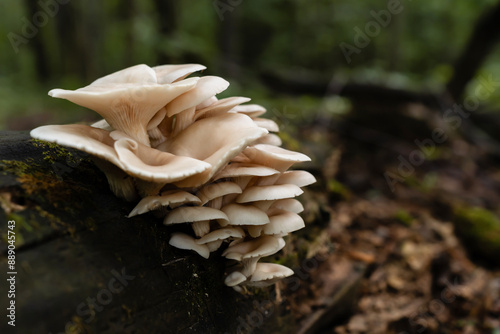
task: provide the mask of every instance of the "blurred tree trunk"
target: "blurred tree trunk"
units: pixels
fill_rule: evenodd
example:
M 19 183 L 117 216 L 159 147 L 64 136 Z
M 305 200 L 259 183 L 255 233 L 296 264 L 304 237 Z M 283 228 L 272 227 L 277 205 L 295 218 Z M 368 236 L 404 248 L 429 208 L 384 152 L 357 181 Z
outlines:
M 42 35 L 39 30 L 37 34 L 32 39 L 30 43 L 34 53 L 35 62 L 35 66 L 38 78 L 42 82 L 47 80 L 49 76 L 49 68 L 48 64 L 47 51 L 44 44 L 42 39 Z M 27 17 L 29 21 L 33 24 L 32 19 L 36 13 L 40 11 L 40 9 L 36 1 L 26 0 L 24 2 L 27 9 Z
M 159 29 L 160 35 L 162 40 L 171 38 L 174 33 L 176 29 L 177 24 L 176 15 L 176 6 L 173 0 L 154 0 L 154 4 L 156 8 L 158 15 Z M 161 48 L 157 53 L 157 60 L 158 64 L 165 64 L 174 63 L 173 59 L 166 54 Z
M 117 14 L 118 20 L 122 22 L 126 28 L 125 42 L 127 47 L 125 49 L 129 51 L 124 56 L 124 61 L 125 67 L 132 66 L 135 62 L 133 28 L 134 17 L 136 9 L 135 2 L 134 0 L 126 0 L 121 2 L 119 6 L 117 6 Z
M 454 65 L 453 75 L 447 85 L 447 89 L 453 100 L 458 101 L 462 99 L 466 86 L 484 62 L 494 47 L 500 36 L 500 1 L 492 8 L 488 7 L 483 14 L 479 18 L 465 47 L 462 53 Z
M 78 16 L 78 11 L 73 2 L 68 3 L 60 6 L 58 14 L 54 18 L 56 21 L 56 26 L 60 49 L 59 50 L 60 54 L 59 55 L 61 63 L 59 76 L 68 76 L 68 74 L 73 74 L 77 75 L 82 79 L 86 77 L 86 73 L 85 69 L 86 65 L 82 56 L 83 50 L 85 47 L 79 43 L 80 39 L 78 37 L 78 26 L 81 22 L 81 20 Z
M 102 62 L 100 55 L 102 55 L 103 36 L 105 19 L 103 15 L 104 10 L 102 1 L 88 1 L 80 4 L 79 12 L 82 14 L 82 23 L 79 32 L 79 38 L 82 48 L 82 63 L 86 64 L 85 78 L 88 83 L 98 77 L 102 74 L 101 70 Z
M 238 69 L 236 56 L 237 52 L 237 16 L 238 11 L 236 7 L 231 11 L 223 12 L 222 19 L 218 16 L 219 22 L 217 29 L 217 39 L 219 47 L 218 46 L 220 56 L 218 58 L 219 61 L 217 65 L 219 69 L 219 73 L 224 77 L 230 77 L 234 78 L 238 77 Z

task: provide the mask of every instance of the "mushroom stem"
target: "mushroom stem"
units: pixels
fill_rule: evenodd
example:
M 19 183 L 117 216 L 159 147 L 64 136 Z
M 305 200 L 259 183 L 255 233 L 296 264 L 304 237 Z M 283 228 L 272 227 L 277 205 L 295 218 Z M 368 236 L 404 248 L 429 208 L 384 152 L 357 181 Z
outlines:
M 127 201 L 133 201 L 137 200 L 138 196 L 132 177 L 131 177 L 119 168 L 112 164 L 102 159 L 98 158 L 94 156 L 90 156 L 98 168 L 105 174 L 109 184 L 111 191 L 118 197 L 123 199 Z
M 152 148 L 153 147 L 156 147 L 162 143 L 167 139 L 163 134 L 160 129 L 156 127 L 150 130 L 148 130 L 148 135 L 150 139 Z
M 194 232 L 197 237 L 202 237 L 208 233 L 209 233 L 210 229 L 210 224 L 209 220 L 202 220 L 204 221 L 200 221 L 194 222 L 192 223 L 192 227 Z
M 241 271 L 241 272 L 244 276 L 248 278 L 249 277 L 253 274 L 256 268 L 258 260 L 261 258 L 259 257 L 254 257 L 250 258 L 244 259 L 242 261 L 243 268 Z
M 222 197 L 218 197 L 208 202 L 207 205 L 209 207 L 217 209 L 221 209 L 222 205 Z
M 157 182 L 147 181 L 136 178 L 135 181 L 136 186 L 138 192 L 141 197 L 154 196 L 159 195 L 161 189 L 164 187 L 165 183 L 163 182 Z

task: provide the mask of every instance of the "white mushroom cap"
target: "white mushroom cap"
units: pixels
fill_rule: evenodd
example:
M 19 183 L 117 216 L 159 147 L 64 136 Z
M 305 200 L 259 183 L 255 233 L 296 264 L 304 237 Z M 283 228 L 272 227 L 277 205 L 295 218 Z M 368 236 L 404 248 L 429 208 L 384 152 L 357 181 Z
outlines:
M 116 84 L 157 84 L 157 78 L 155 73 L 153 69 L 143 63 L 138 65 L 132 66 L 118 71 L 97 79 L 90 84 L 92 86 L 115 85 Z
M 101 120 L 96 122 L 92 124 L 91 123 L 91 127 L 99 128 L 107 131 L 110 132 L 114 130 L 107 122 L 105 119 L 103 119 Z
M 306 171 L 300 170 L 296 170 L 292 171 L 286 171 L 276 180 L 275 184 L 294 184 L 300 187 L 307 186 L 316 182 L 315 177 L 310 173 Z
M 275 175 L 279 173 L 278 171 L 272 168 L 267 167 L 254 164 L 247 164 L 235 162 L 232 162 L 214 176 L 214 179 L 218 179 L 231 177 L 250 176 L 261 176 L 259 177 L 266 176 Z
M 247 231 L 249 235 L 253 238 L 255 238 L 259 237 L 262 233 L 263 229 L 265 225 L 248 225 L 250 226 L 246 226 Z
M 282 236 L 286 235 L 291 232 L 298 230 L 305 227 L 304 221 L 298 214 L 288 211 L 283 210 L 270 217 L 270 223 L 263 226 L 263 233 L 267 235 L 275 235 Z
M 289 268 L 279 264 L 271 263 L 257 263 L 256 267 L 252 275 L 248 281 L 245 285 L 257 287 L 264 287 L 273 284 L 282 279 L 290 276 L 294 274 L 293 270 Z
M 164 206 L 184 204 L 187 203 L 195 203 L 200 205 L 201 201 L 199 198 L 188 192 L 179 190 L 180 191 L 172 191 L 164 193 L 160 196 L 148 196 L 142 199 L 130 213 L 128 216 L 129 218 L 133 216 L 145 213 L 149 211 L 155 210 L 160 208 Z
M 198 64 L 181 64 L 179 65 L 164 65 L 156 66 L 152 68 L 156 74 L 157 82 L 160 84 L 169 84 L 183 79 L 189 75 L 195 72 L 205 70 L 206 68 L 205 66 Z
M 272 132 L 279 132 L 279 127 L 277 124 L 277 123 L 270 119 L 262 118 L 253 118 L 254 122 L 260 127 L 264 128 L 269 131 Z
M 230 286 L 228 287 L 233 287 L 238 285 L 245 281 L 246 281 L 247 277 L 240 272 L 238 271 L 234 271 L 236 272 L 233 272 L 226 277 L 224 281 L 225 285 Z
M 223 242 L 223 240 L 216 240 L 212 242 L 210 242 L 206 244 L 210 251 L 211 252 L 213 252 L 220 248 Z
M 151 84 L 144 84 L 140 85 L 135 83 L 110 84 L 103 78 L 90 85 L 73 91 L 60 89 L 54 89 L 49 91 L 49 95 L 53 97 L 66 99 L 72 102 L 93 110 L 100 114 L 109 124 L 113 128 L 123 132 L 144 145 L 149 146 L 150 144 L 146 129 L 149 122 L 162 107 L 180 95 L 190 90 L 196 85 L 197 79 L 193 78 L 177 83 L 167 85 Z M 106 83 L 101 85 L 102 80 Z
M 224 113 L 233 112 L 232 109 L 236 106 L 242 103 L 248 102 L 251 99 L 244 97 L 230 97 L 219 100 L 215 101 L 211 104 L 203 108 L 199 108 L 198 105 L 195 116 L 195 120 L 203 118 L 216 116 Z
M 195 88 L 186 92 L 174 100 L 166 106 L 167 116 L 171 117 L 185 110 L 196 106 L 215 95 L 225 90 L 229 86 L 229 82 L 219 77 L 213 76 L 200 77 Z M 191 79 L 187 79 L 178 83 L 181 83 Z
M 53 142 L 57 144 L 74 148 L 83 151 L 110 162 L 121 167 L 117 155 L 113 148 L 114 140 L 110 137 L 109 132 L 101 129 L 79 124 L 71 124 L 67 125 L 48 125 L 39 127 L 31 130 L 30 134 L 33 138 L 46 141 Z
M 201 200 L 201 206 L 212 200 L 216 198 L 221 197 L 228 194 L 238 194 L 243 193 L 241 189 L 236 183 L 232 182 L 220 182 L 216 183 L 212 183 L 204 186 L 197 194 Z
M 304 209 L 304 208 L 300 201 L 297 200 L 292 198 L 288 198 L 290 199 L 284 199 L 275 201 L 270 207 L 267 213 L 270 214 L 276 210 L 284 210 L 296 213 L 301 213 Z
M 164 220 L 164 224 L 167 225 L 183 223 L 190 222 L 194 222 L 211 220 L 228 221 L 227 215 L 223 212 L 219 210 L 207 207 L 189 206 L 185 206 L 183 207 L 179 207 L 175 209 L 168 213 Z
M 267 200 L 276 200 L 281 199 L 290 198 L 301 195 L 303 192 L 301 188 L 293 184 L 283 184 L 281 185 L 257 186 L 252 186 L 245 189 L 242 194 L 237 197 L 236 200 L 237 203 L 244 203 Z
M 241 261 L 244 259 L 257 258 L 268 256 L 274 254 L 283 248 L 285 244 L 283 238 L 277 238 L 273 236 L 264 235 L 257 238 L 253 239 L 236 244 L 227 248 L 222 254 L 225 258 Z
M 240 105 L 234 108 L 233 111 L 239 113 L 245 114 L 249 116 L 250 117 L 255 118 L 262 115 L 266 112 L 265 108 L 259 105 L 255 104 L 249 104 L 245 105 Z
M 244 237 L 245 233 L 244 233 L 243 229 L 240 228 L 235 226 L 230 226 L 228 227 L 222 228 L 211 232 L 205 235 L 196 241 L 199 244 L 204 244 L 219 240 L 224 240 L 230 238 L 240 238 Z
M 210 169 L 211 166 L 205 162 L 184 156 L 178 156 L 167 152 L 163 152 L 140 144 L 130 139 L 122 138 L 113 143 L 120 162 L 119 167 L 130 175 L 147 181 L 162 182 L 175 182 L 186 178 L 193 175 L 198 174 Z
M 174 182 L 193 175 L 198 174 L 210 169 L 210 165 L 202 161 L 186 157 L 176 156 L 166 152 L 159 151 L 138 143 L 117 131 L 110 133 L 101 129 L 78 124 L 70 125 L 57 125 L 43 126 L 32 130 L 30 134 L 34 138 L 51 142 L 81 150 L 113 164 L 129 175 L 146 181 L 165 182 Z M 117 170 L 108 167 L 101 169 L 107 174 L 108 180 L 114 180 L 110 174 Z M 120 193 L 119 189 L 114 189 L 116 194 Z M 99 167 L 105 167 L 105 164 L 98 164 Z M 120 187 L 119 183 L 114 185 L 115 188 Z M 130 185 L 123 183 L 128 189 Z M 119 140 L 114 141 L 113 136 Z
M 200 103 L 201 104 L 196 105 L 195 110 L 196 111 L 206 108 L 212 105 L 218 101 L 217 97 L 215 96 L 213 96 L 209 98 Z
M 293 163 L 310 161 L 310 158 L 301 153 L 288 150 L 277 146 L 262 144 L 258 144 L 246 148 L 243 152 L 252 162 L 258 164 L 270 167 L 283 172 L 287 170 Z
M 208 246 L 203 244 L 197 244 L 194 238 L 183 233 L 176 232 L 172 234 L 170 241 L 169 239 L 169 244 L 174 247 L 181 249 L 189 250 L 193 250 L 203 257 L 207 259 L 209 258 L 210 252 Z
M 255 126 L 249 117 L 237 114 L 225 114 L 218 116 L 212 117 L 200 120 L 194 123 L 176 136 L 173 140 L 168 140 L 158 146 L 158 149 L 179 156 L 191 157 L 208 163 L 213 167 L 205 173 L 196 177 L 186 179 L 176 184 L 178 187 L 197 187 L 205 183 L 234 157 L 238 154 L 250 143 L 256 139 L 266 134 L 267 130 Z
M 268 134 L 264 136 L 255 141 L 254 144 L 263 144 L 276 146 L 280 146 L 282 145 L 282 141 L 280 137 L 274 134 Z
M 222 221 L 218 222 L 223 226 L 226 224 L 235 225 L 262 225 L 267 224 L 270 222 L 267 214 L 259 209 L 251 205 L 244 205 L 233 203 L 224 206 L 221 210 L 228 216 L 228 222 Z

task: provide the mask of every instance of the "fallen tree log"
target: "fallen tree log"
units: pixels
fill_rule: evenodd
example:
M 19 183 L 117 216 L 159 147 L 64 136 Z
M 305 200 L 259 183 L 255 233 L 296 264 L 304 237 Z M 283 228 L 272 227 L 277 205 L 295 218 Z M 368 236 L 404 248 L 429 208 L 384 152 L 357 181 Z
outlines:
M 241 295 L 223 284 L 226 261 L 218 254 L 213 254 L 208 261 L 193 253 L 172 248 L 168 245 L 169 235 L 174 229 L 162 225 L 161 220 L 150 214 L 126 218 L 135 204 L 125 202 L 115 197 L 110 191 L 105 177 L 84 153 L 31 139 L 26 132 L 0 132 L 0 227 L 2 249 L 1 272 L 15 272 L 15 297 L 6 299 L 6 293 L 1 298 L 4 311 L 11 300 L 15 301 L 15 329 L 8 324 L 4 315 L 0 328 L 1 333 L 225 333 L 249 332 L 271 333 L 276 326 L 293 327 L 293 322 L 279 322 L 281 308 L 270 299 L 269 290 L 264 289 L 255 294 Z M 15 264 L 10 269 L 7 257 L 9 225 L 15 234 Z M 272 312 L 266 311 L 265 306 L 272 307 Z

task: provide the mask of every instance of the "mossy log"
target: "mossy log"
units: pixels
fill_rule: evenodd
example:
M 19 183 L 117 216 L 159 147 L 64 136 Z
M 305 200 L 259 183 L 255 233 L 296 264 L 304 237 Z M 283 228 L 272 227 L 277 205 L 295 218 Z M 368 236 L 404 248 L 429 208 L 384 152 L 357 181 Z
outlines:
M 223 284 L 226 261 L 216 252 L 207 261 L 194 253 L 173 248 L 168 245 L 169 236 L 173 229 L 162 225 L 161 220 L 150 214 L 130 218 L 126 217 L 135 204 L 125 202 L 115 197 L 109 189 L 105 176 L 95 166 L 85 153 L 32 139 L 27 132 L 0 132 L 0 211 L 2 255 L 0 268 L 3 273 L 16 271 L 15 299 L 16 310 L 15 329 L 8 325 L 4 315 L 0 328 L 0 333 L 231 333 L 256 331 L 260 333 L 283 332 L 294 332 L 293 323 L 287 320 L 285 330 L 281 307 L 269 302 L 271 290 L 263 289 L 244 296 Z M 15 269 L 8 269 L 7 250 L 8 221 L 15 221 Z M 255 312 L 266 315 L 256 320 L 249 319 Z M 266 306 L 272 307 L 271 314 L 262 308 Z M 1 300 L 6 301 L 6 291 Z M 2 302 L 3 311 L 7 304 Z

